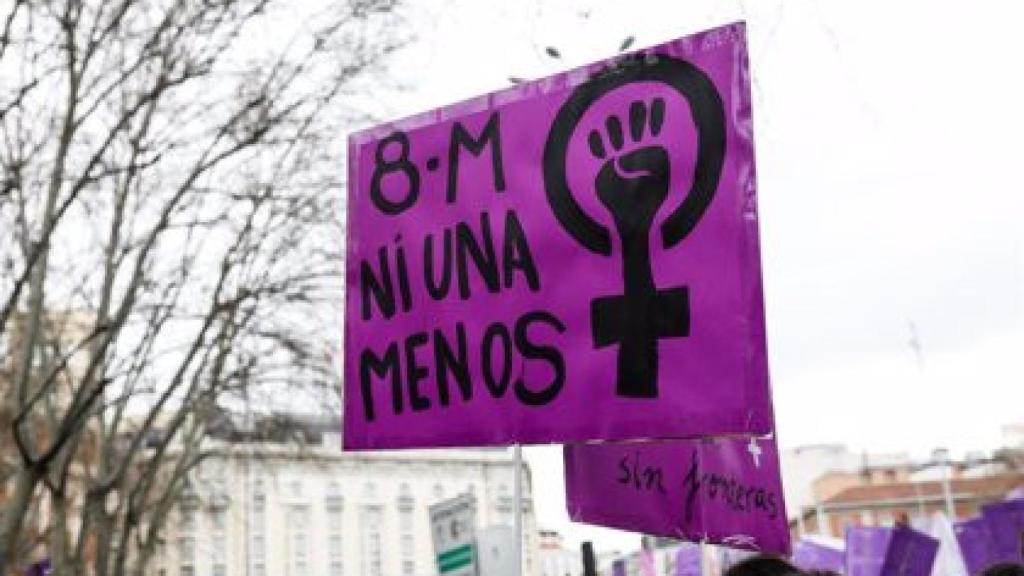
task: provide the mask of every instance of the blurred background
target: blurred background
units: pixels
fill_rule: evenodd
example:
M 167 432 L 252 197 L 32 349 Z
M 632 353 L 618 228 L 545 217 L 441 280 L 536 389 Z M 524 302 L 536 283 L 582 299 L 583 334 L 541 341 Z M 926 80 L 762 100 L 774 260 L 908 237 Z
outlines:
M 751 61 L 761 238 L 771 375 L 791 533 L 840 539 L 848 526 L 913 525 L 934 530 L 935 514 L 965 519 L 1024 485 L 1024 248 L 1021 166 L 1024 82 L 1018 72 L 1024 9 L 1006 1 L 725 1 L 356 0 L 323 2 L 121 0 L 77 1 L 0 0 L 0 487 L 0 568 L 15 575 L 43 561 L 58 574 L 436 575 L 429 506 L 466 493 L 475 499 L 475 522 L 496 551 L 506 550 L 513 516 L 515 468 L 507 450 L 443 450 L 348 454 L 340 451 L 345 139 L 353 131 L 737 20 L 746 20 Z M 524 570 L 538 576 L 581 575 L 580 543 L 592 541 L 602 570 L 641 551 L 640 535 L 571 523 L 565 510 L 561 447 L 526 446 Z M 935 576 L 967 574 L 952 562 Z

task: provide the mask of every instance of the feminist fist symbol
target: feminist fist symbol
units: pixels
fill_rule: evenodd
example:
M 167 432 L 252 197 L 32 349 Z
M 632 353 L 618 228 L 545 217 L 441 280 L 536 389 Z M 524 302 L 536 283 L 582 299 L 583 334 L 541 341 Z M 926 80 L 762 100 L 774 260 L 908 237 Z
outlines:
M 591 322 L 595 343 L 598 348 L 619 343 L 617 393 L 623 397 L 657 397 L 658 338 L 687 336 L 689 332 L 688 291 L 683 287 L 662 291 L 656 289 L 651 269 L 649 237 L 655 214 L 667 198 L 670 179 L 670 161 L 667 151 L 662 146 L 648 145 L 607 159 L 598 173 L 595 183 L 598 198 L 611 214 L 621 243 L 624 284 L 624 295 L 598 298 L 591 302 Z M 645 103 L 638 101 L 630 106 L 630 137 L 635 144 L 645 136 L 647 110 Z M 621 121 L 612 114 L 605 122 L 608 139 L 616 154 L 621 153 L 624 145 Z M 651 136 L 658 136 L 664 116 L 664 101 L 658 97 L 651 106 Z M 589 142 L 595 157 L 604 158 L 605 152 L 600 134 L 595 131 L 590 134 Z
M 655 97 L 649 109 L 644 101 L 633 102 L 629 109 L 630 144 L 626 146 L 621 119 L 613 114 L 605 118 L 604 136 L 597 130 L 590 132 L 588 142 L 592 155 L 604 161 L 595 179 L 596 196 L 611 214 L 622 249 L 623 294 L 592 299 L 590 313 L 592 336 L 596 348 L 619 344 L 616 392 L 621 397 L 650 398 L 658 397 L 658 341 L 663 338 L 688 336 L 690 324 L 688 291 L 685 286 L 659 290 L 654 282 L 650 252 L 650 238 L 655 216 L 668 196 L 671 179 L 671 159 L 664 146 L 643 144 L 648 126 L 652 137 L 660 135 L 665 119 L 665 100 Z M 569 188 L 565 170 L 568 142 L 587 109 L 609 91 L 633 82 L 658 82 L 669 85 L 687 99 L 697 131 L 697 158 L 691 188 L 679 207 L 670 213 L 660 227 L 664 247 L 673 248 L 691 232 L 705 212 L 717 187 L 725 155 L 725 122 L 722 101 L 711 80 L 703 72 L 687 62 L 660 55 L 627 62 L 592 78 L 574 91 L 560 109 L 549 134 L 544 153 L 544 177 L 548 200 L 561 225 L 585 248 L 602 255 L 611 255 L 610 232 L 581 209 Z

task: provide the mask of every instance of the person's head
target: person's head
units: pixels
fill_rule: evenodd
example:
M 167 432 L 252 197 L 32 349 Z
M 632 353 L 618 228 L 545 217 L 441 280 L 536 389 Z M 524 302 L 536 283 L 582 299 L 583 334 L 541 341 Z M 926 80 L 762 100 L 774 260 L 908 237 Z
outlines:
M 1012 562 L 1002 562 L 991 565 L 980 572 L 979 576 L 1024 576 L 1024 565 Z
M 759 554 L 738 562 L 725 571 L 724 576 L 792 576 L 800 574 L 800 570 L 785 559 L 775 556 L 763 554 Z

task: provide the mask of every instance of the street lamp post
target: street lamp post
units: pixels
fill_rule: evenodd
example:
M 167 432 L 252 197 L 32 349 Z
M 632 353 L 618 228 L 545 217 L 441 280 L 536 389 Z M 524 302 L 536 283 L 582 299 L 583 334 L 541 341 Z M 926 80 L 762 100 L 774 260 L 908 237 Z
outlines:
M 951 487 L 951 461 L 948 449 L 941 448 L 934 451 L 933 456 L 933 461 L 942 464 L 942 485 L 946 511 L 947 516 L 951 522 L 956 521 L 956 516 Z

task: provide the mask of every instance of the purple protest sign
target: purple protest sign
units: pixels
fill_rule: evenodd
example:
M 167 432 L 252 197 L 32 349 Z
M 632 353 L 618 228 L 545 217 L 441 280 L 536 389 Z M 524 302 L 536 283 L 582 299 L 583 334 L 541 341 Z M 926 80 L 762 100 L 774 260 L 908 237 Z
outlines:
M 674 566 L 674 576 L 702 576 L 702 563 L 703 557 L 700 545 L 691 543 L 683 543 L 676 552 Z
M 988 527 L 991 538 L 991 562 L 1024 562 L 1024 500 L 1009 500 L 982 506 L 982 513 Z
M 897 527 L 892 533 L 880 571 L 880 576 L 930 576 L 935 559 L 938 551 L 939 541 L 932 537 L 907 527 Z
M 769 433 L 773 430 L 765 351 L 748 65 L 744 25 L 734 24 L 358 133 L 350 137 L 345 339 L 345 447 L 353 449 L 472 445 Z
M 779 471 L 777 448 L 773 439 L 751 439 L 730 438 L 721 439 L 567 445 L 564 449 L 567 506 L 571 520 L 693 541 L 706 541 L 744 549 L 789 554 L 790 541 Z
M 954 530 L 968 574 L 973 576 L 978 574 L 992 563 L 991 538 L 988 522 L 983 518 L 978 517 L 969 520 L 959 521 L 954 524 Z
M 793 545 L 792 563 L 802 570 L 827 570 L 842 573 L 845 567 L 845 553 L 842 549 L 820 543 L 803 537 Z
M 845 534 L 846 565 L 845 576 L 880 576 L 886 553 L 893 532 L 892 528 L 878 527 L 848 527 Z

